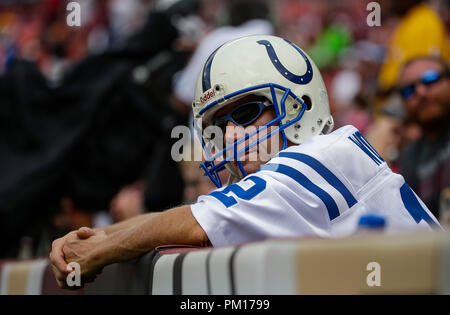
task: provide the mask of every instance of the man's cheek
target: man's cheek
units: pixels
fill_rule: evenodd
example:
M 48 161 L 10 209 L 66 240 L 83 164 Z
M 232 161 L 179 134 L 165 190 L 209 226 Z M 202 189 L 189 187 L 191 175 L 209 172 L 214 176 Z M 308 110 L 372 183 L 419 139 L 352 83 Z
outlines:
M 413 119 L 417 118 L 418 112 L 418 102 L 414 101 L 415 100 L 411 100 L 406 102 L 406 109 L 409 117 L 413 118 Z
M 281 144 L 277 137 L 273 136 L 260 144 L 259 149 L 259 157 L 260 161 L 265 162 L 269 161 L 272 157 L 276 155 L 281 149 Z

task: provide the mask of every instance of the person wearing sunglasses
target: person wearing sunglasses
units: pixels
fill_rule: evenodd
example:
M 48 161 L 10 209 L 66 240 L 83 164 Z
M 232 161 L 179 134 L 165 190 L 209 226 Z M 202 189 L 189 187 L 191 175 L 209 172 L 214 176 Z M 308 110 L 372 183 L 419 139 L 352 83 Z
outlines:
M 50 255 L 56 279 L 61 286 L 65 286 L 66 266 L 73 261 L 79 263 L 83 278 L 88 282 L 106 265 L 135 258 L 161 245 L 178 244 L 220 247 L 277 238 L 299 238 L 306 237 L 339 238 L 357 233 L 360 216 L 371 214 L 384 217 L 385 233 L 415 230 L 431 231 L 442 227 L 405 182 L 401 175 L 393 173 L 382 158 L 354 126 L 344 126 L 332 132 L 333 126 L 325 84 L 317 67 L 306 53 L 288 40 L 274 36 L 258 35 L 235 39 L 218 48 L 207 60 L 197 80 L 192 109 L 205 154 L 201 167 L 218 189 L 199 197 L 196 202 L 158 213 L 150 213 L 107 227 L 94 230 L 83 228 L 55 241 Z M 264 150 L 269 154 L 269 161 L 261 157 Z
M 249 95 L 236 102 L 232 103 L 225 109 L 218 111 L 214 116 L 212 122 L 212 126 L 217 127 L 222 134 L 224 147 L 232 145 L 236 140 L 253 133 L 260 127 L 265 125 L 276 118 L 275 110 L 272 103 L 264 97 L 253 95 Z M 258 170 L 262 163 L 266 162 L 273 156 L 280 151 L 280 147 L 282 140 L 279 136 L 270 139 L 270 141 L 263 141 L 249 149 L 246 153 L 236 159 L 241 163 L 246 174 L 254 173 Z M 248 139 L 237 144 L 236 151 L 245 150 L 245 147 L 268 135 L 268 132 L 276 128 L 272 126 L 262 130 L 248 138 Z M 230 158 L 234 161 L 230 162 L 236 170 L 239 166 L 235 160 L 234 151 L 229 150 L 224 152 L 223 158 Z
M 432 57 L 418 57 L 405 64 L 399 76 L 397 89 L 403 100 L 406 114 L 407 123 L 417 125 L 423 134 L 416 140 L 409 144 L 401 154 L 400 163 L 400 171 L 407 181 L 434 214 L 439 218 L 439 202 L 441 190 L 450 185 L 450 82 L 448 66 L 443 60 Z

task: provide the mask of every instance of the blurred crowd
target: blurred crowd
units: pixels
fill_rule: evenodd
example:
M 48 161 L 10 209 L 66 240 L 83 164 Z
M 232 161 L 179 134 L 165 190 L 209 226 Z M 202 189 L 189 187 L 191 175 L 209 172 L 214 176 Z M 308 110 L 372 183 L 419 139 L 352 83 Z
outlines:
M 0 0 L 0 71 L 3 85 L 7 86 L 7 76 L 18 59 L 34 64 L 48 87 L 63 86 L 72 80 L 74 72 L 86 73 L 86 58 L 94 58 L 94 64 L 125 55 L 132 60 L 126 64 L 128 75 L 124 79 L 158 91 L 147 94 L 149 102 L 165 113 L 155 119 L 190 125 L 190 104 L 193 94 L 193 79 L 208 56 L 217 46 L 230 39 L 250 34 L 267 33 L 279 35 L 297 44 L 307 52 L 320 68 L 328 91 L 331 108 L 337 128 L 350 123 L 360 130 L 395 172 L 402 173 L 414 190 L 439 219 L 442 213 L 450 182 L 449 83 L 438 91 L 436 86 L 447 80 L 450 55 L 448 32 L 450 28 L 450 6 L 447 0 L 380 0 L 380 26 L 369 26 L 368 17 L 373 10 L 367 10 L 368 0 L 267 0 L 77 0 L 81 9 L 81 26 L 67 26 L 67 0 Z M 142 146 L 142 157 L 151 162 L 139 164 L 132 176 L 121 177 L 103 198 L 107 201 L 95 205 L 76 197 L 86 191 L 96 194 L 95 187 L 61 190 L 50 200 L 54 210 L 41 214 L 46 220 L 36 228 L 33 220 L 25 222 L 10 241 L 14 246 L 4 246 L 0 256 L 27 257 L 45 255 L 52 238 L 81 226 L 96 226 L 122 220 L 146 211 L 164 210 L 174 202 L 193 202 L 200 195 L 210 192 L 214 187 L 199 169 L 199 162 L 183 161 L 159 178 L 151 177 L 160 166 L 155 162 L 170 157 L 171 140 L 161 144 L 157 139 L 166 136 L 170 138 L 170 133 L 156 131 L 160 137 Z M 0 217 L 4 224 L 17 212 L 43 202 L 36 195 L 52 194 L 52 185 L 40 185 L 41 189 L 22 197 L 31 199 L 23 203 L 8 203 L 12 190 L 0 191 Z M 154 11 L 164 15 L 176 34 L 167 45 L 158 47 L 160 39 L 149 36 L 166 25 L 155 23 Z M 98 170 L 104 161 L 89 164 L 88 175 L 75 183 L 82 185 L 91 179 L 104 177 L 107 183 L 111 175 Z M 79 152 L 81 142 L 96 139 L 90 146 L 103 147 L 102 139 L 113 141 L 118 132 L 108 128 L 109 137 L 93 136 L 77 138 L 75 146 Z M 103 69 L 91 72 L 85 86 L 101 85 Z M 89 130 L 105 117 L 100 114 L 93 115 Z M 0 110 L 0 123 L 7 121 L 11 112 Z M 0 177 L 0 190 L 15 180 Z M 120 150 L 110 152 L 134 150 L 126 140 Z M 431 114 L 423 118 L 421 107 L 431 108 Z M 180 197 L 170 194 L 173 187 L 180 187 Z M 15 192 L 20 199 L 24 178 Z M 0 146 L 10 146 L 12 141 L 1 139 Z M 100 97 L 94 100 L 100 105 L 105 99 Z M 153 42 L 154 47 L 139 48 Z M 6 154 L 12 150 L 2 149 L 0 154 Z M 158 156 L 158 150 L 166 150 L 165 154 Z M 116 106 L 128 107 L 127 101 Z M 85 154 L 84 159 L 90 160 L 89 151 Z M 0 155 L 0 165 L 6 160 Z M 66 180 L 74 176 L 60 176 Z M 166 191 L 165 199 L 159 198 Z

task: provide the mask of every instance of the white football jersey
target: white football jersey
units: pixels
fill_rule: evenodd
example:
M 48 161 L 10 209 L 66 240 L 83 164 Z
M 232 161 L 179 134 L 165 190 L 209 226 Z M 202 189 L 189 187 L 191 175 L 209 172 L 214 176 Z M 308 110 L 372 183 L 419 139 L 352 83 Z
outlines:
M 300 145 L 292 146 L 280 152 L 257 172 L 247 176 L 237 183 L 218 189 L 207 195 L 199 197 L 197 203 L 191 205 L 191 211 L 208 236 L 214 247 L 262 240 L 270 238 L 311 237 L 341 237 L 351 235 L 357 231 L 359 219 L 362 215 L 373 214 L 383 216 L 386 221 L 385 232 L 390 233 L 419 228 L 426 229 L 441 228 L 437 220 L 405 182 L 401 175 L 393 173 L 386 163 L 355 127 L 345 126 L 327 135 L 319 135 L 311 138 Z

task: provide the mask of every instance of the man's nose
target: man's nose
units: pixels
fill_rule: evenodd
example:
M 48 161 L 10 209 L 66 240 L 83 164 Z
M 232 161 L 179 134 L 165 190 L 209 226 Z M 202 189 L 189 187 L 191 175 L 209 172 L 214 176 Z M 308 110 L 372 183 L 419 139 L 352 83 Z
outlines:
M 420 83 L 416 85 L 415 89 L 415 93 L 417 97 L 422 97 L 426 96 L 428 89 L 429 88 L 422 83 Z
M 240 138 L 244 136 L 245 132 L 244 133 L 244 128 L 235 124 L 231 121 L 228 121 L 225 129 L 225 133 L 224 137 L 227 146 L 231 144 Z

